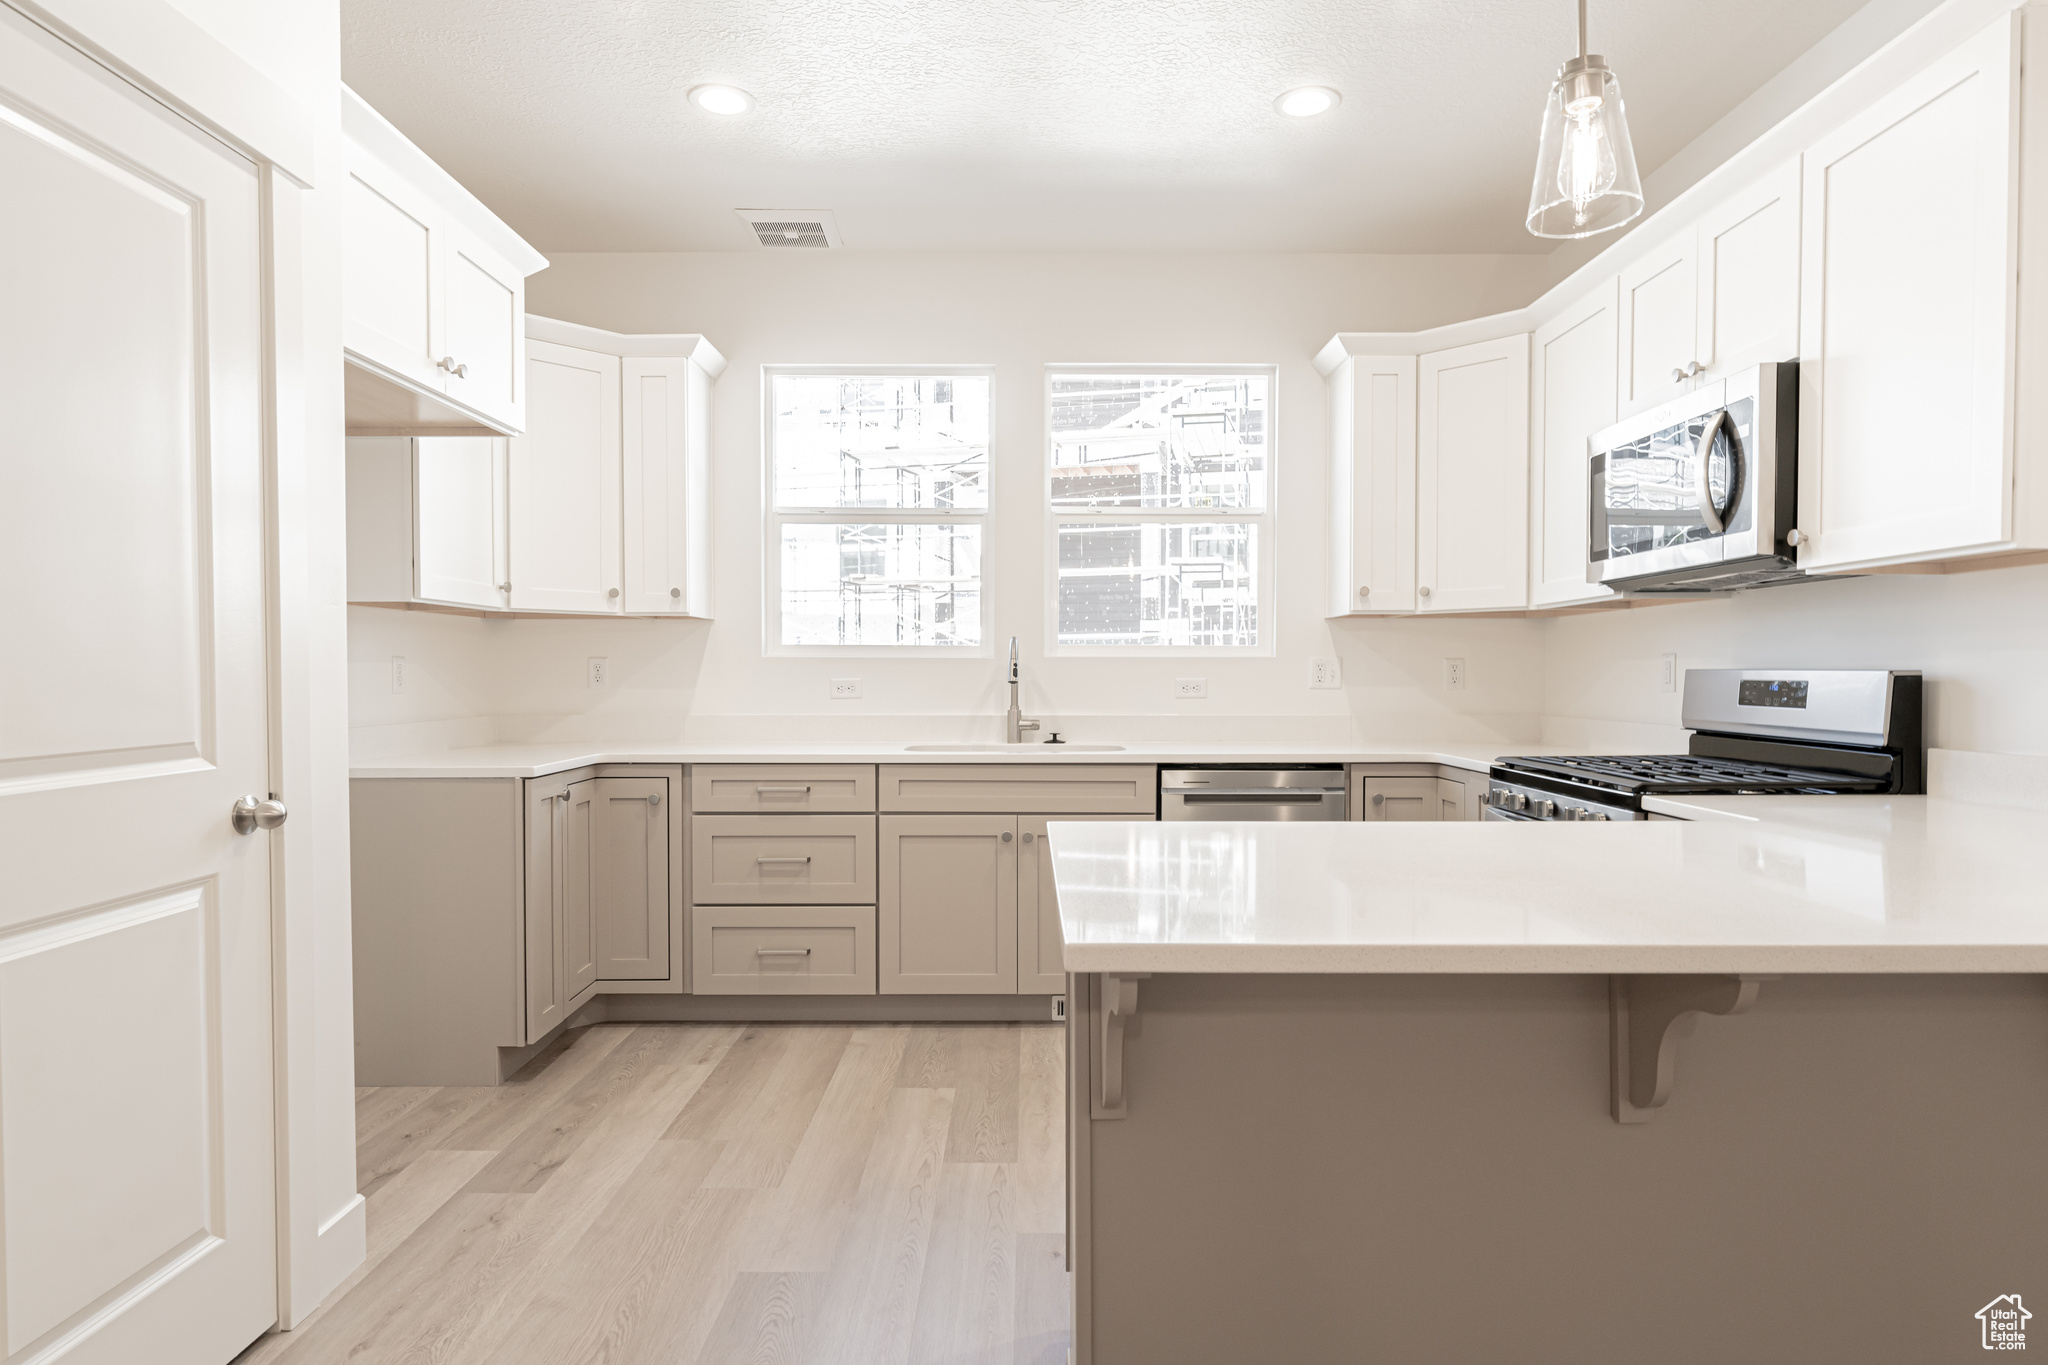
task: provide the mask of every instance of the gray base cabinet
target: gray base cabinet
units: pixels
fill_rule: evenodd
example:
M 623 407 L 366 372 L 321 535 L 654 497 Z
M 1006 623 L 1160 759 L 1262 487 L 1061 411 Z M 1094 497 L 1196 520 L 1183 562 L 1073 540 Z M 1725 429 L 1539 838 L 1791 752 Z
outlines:
M 1018 819 L 1010 815 L 881 815 L 878 989 L 881 994 L 1010 993 L 1017 992 Z
M 1372 764 L 1351 766 L 1349 779 L 1351 818 L 1371 822 L 1458 821 L 1477 820 L 1488 780 L 1485 774 L 1424 764 Z

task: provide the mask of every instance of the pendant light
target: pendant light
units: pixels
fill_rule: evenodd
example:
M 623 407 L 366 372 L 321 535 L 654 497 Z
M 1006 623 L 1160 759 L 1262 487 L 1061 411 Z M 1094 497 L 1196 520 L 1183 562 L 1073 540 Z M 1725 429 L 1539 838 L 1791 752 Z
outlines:
M 1563 64 L 1549 94 L 1544 115 L 1535 177 L 1526 222 L 1530 233 L 1545 238 L 1582 238 L 1624 225 L 1642 213 L 1643 198 L 1618 81 L 1601 56 L 1587 54 L 1587 0 L 1578 0 L 1578 56 Z

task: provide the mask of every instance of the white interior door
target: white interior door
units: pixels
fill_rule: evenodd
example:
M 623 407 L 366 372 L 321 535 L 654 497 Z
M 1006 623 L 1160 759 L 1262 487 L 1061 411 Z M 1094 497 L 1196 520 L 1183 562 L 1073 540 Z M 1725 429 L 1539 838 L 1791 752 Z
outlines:
M 601 612 L 618 610 L 620 565 L 620 365 L 619 358 L 533 340 L 528 346 L 527 428 L 510 447 L 511 602 L 515 610 Z
M 229 811 L 243 794 L 265 795 L 268 774 L 258 171 L 255 167 L 0 5 L 0 421 L 0 888 L 0 1337 L 7 1360 L 92 1365 L 221 1365 L 276 1319 L 269 835 L 234 833 Z

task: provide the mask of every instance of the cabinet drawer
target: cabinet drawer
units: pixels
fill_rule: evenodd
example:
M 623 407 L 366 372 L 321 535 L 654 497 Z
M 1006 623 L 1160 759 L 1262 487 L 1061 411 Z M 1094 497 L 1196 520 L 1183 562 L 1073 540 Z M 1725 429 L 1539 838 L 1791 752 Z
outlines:
M 693 818 L 693 903 L 700 905 L 739 904 L 872 904 L 875 897 L 875 819 L 869 815 L 772 816 L 708 815 Z
M 880 768 L 879 810 L 886 812 L 984 813 L 1089 813 L 1154 815 L 1157 804 L 1157 771 L 1152 765 L 1047 765 L 1040 766 L 888 765 Z
M 872 994 L 876 992 L 875 911 L 872 906 L 809 906 L 800 908 L 702 907 L 693 909 L 693 990 L 700 995 Z
M 874 812 L 876 768 L 863 765 L 694 765 L 691 771 L 693 810 L 700 812 L 770 813 L 807 812 Z

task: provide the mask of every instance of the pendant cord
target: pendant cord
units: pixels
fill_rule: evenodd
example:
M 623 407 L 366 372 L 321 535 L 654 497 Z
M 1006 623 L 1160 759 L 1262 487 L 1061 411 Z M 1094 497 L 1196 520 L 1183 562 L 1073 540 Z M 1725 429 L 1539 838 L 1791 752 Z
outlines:
M 1588 54 L 1587 23 L 1587 0 L 1578 0 L 1578 56 L 1583 60 Z

